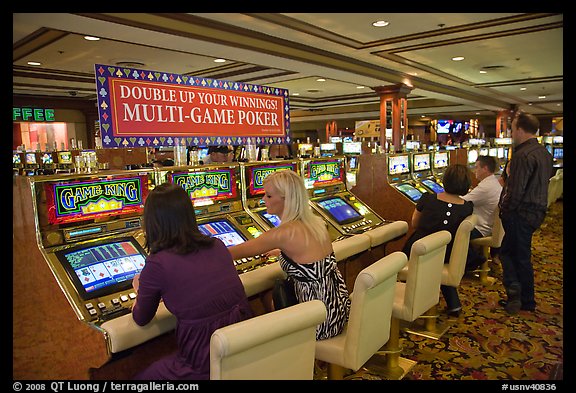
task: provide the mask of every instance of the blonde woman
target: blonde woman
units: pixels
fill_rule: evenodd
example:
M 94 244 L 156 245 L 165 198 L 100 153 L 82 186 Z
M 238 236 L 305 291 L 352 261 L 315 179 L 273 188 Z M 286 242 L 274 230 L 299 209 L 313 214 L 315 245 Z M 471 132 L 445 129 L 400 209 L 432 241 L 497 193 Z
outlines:
M 280 225 L 264 233 L 259 237 L 229 248 L 234 259 L 262 254 L 278 249 L 280 250 L 279 259 L 280 266 L 287 273 L 288 279 L 293 281 L 297 299 L 301 302 L 317 299 L 325 303 L 327 310 L 327 319 L 317 328 L 316 337 L 319 341 L 340 334 L 348 318 L 350 307 L 350 298 L 341 274 L 337 267 L 332 245 L 325 222 L 312 211 L 308 201 L 308 194 L 301 177 L 292 170 L 282 170 L 270 174 L 264 181 L 263 186 L 265 191 L 264 200 L 268 213 L 277 215 L 281 221 Z

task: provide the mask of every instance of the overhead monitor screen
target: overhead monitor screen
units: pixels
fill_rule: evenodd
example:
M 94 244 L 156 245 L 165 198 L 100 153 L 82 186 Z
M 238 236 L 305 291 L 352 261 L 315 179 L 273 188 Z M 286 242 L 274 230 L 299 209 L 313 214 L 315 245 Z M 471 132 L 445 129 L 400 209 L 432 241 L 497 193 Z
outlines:
M 429 188 L 436 193 L 440 193 L 444 192 L 444 188 L 434 181 L 430 179 L 425 179 L 421 180 L 423 184 Z
M 346 224 L 351 222 L 358 221 L 364 217 L 351 205 L 340 197 L 330 197 L 323 199 L 316 201 L 316 202 L 330 217 L 340 225 Z
M 169 181 L 179 185 L 185 189 L 194 203 L 196 205 L 204 201 L 209 200 L 213 202 L 226 199 L 233 199 L 238 197 L 238 186 L 236 183 L 235 168 L 224 168 L 222 169 L 211 169 L 203 171 L 189 172 L 177 172 L 169 174 Z
M 395 185 L 396 188 L 414 202 L 418 201 L 421 198 L 422 194 L 419 190 L 412 186 L 408 184 L 404 183 L 405 184 L 399 184 Z
M 281 222 L 280 218 L 276 215 L 267 213 L 267 210 L 263 210 L 258 212 L 259 215 L 264 219 L 266 223 L 268 223 L 270 227 L 277 227 L 279 226 Z
M 87 300 L 111 294 L 131 288 L 133 277 L 142 270 L 145 264 L 146 252 L 133 237 L 125 237 L 89 243 L 54 252 L 56 256 L 65 269 L 81 298 Z
M 478 157 L 478 150 L 474 149 L 470 149 L 468 152 L 468 163 L 470 164 L 475 163 Z
M 434 155 L 434 168 L 440 168 L 447 167 L 448 165 L 448 153 L 446 152 L 435 152 Z
M 228 247 L 240 244 L 246 240 L 242 234 L 234 228 L 228 220 L 224 219 L 218 219 L 199 223 L 198 226 L 200 232 L 208 236 L 215 237 L 219 239 Z
M 113 215 L 125 215 L 135 213 L 143 213 L 144 203 L 148 193 L 148 175 L 137 175 L 135 176 L 105 177 L 81 181 L 63 181 L 49 182 L 45 183 L 46 205 L 50 225 L 63 224 L 90 219 L 103 218 Z
M 247 184 L 245 184 L 248 197 L 254 197 L 263 195 L 265 192 L 263 186 L 264 179 L 269 175 L 274 172 L 282 170 L 291 170 L 296 171 L 296 163 L 289 163 L 285 164 L 275 164 L 253 165 L 245 167 Z
M 440 134 L 447 134 L 449 133 L 452 126 L 453 121 L 451 120 L 438 120 L 437 123 L 437 133 Z
M 417 172 L 419 171 L 428 170 L 431 168 L 430 163 L 430 154 L 428 153 L 424 153 L 420 154 L 413 154 L 413 170 Z
M 343 153 L 346 154 L 361 154 L 362 150 L 362 142 L 344 142 L 342 146 L 343 148 Z
M 393 156 L 388 156 L 388 173 L 389 175 L 409 173 L 410 172 L 409 163 L 409 155 L 397 155 Z

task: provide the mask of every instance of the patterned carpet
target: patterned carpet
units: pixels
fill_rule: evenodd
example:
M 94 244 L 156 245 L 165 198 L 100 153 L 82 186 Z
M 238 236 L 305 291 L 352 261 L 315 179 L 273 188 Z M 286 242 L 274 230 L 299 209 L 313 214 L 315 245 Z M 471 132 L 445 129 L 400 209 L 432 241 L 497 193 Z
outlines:
M 403 348 L 401 357 L 418 361 L 402 380 L 547 380 L 562 370 L 563 357 L 563 203 L 560 199 L 550 207 L 544 223 L 535 233 L 533 239 L 533 257 L 537 310 L 533 312 L 522 311 L 514 316 L 508 315 L 498 303 L 499 299 L 505 298 L 505 291 L 501 282 L 502 270 L 498 262 L 492 264 L 491 276 L 498 279 L 493 286 L 483 286 L 473 274 L 467 274 L 462 280 L 459 291 L 464 311 L 446 333 L 436 340 L 402 331 L 400 337 Z M 375 355 L 364 368 L 353 374 L 347 375 L 344 379 L 365 380 L 378 380 L 387 379 L 372 364 L 382 364 L 382 355 Z M 320 366 L 314 379 L 325 379 L 325 367 Z M 446 307 L 441 296 L 439 308 L 441 313 Z M 439 324 L 446 318 L 440 317 Z

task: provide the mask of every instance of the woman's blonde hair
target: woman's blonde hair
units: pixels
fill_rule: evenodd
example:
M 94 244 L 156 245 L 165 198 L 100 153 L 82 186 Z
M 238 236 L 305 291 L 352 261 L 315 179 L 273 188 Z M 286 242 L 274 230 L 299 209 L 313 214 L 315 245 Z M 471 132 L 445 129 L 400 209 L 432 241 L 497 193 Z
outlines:
M 298 221 L 305 225 L 316 240 L 321 241 L 329 240 L 329 235 L 324 220 L 313 212 L 309 204 L 309 197 L 302 178 L 295 172 L 291 170 L 281 170 L 272 173 L 265 178 L 264 183 L 273 186 L 284 199 L 284 208 L 281 219 L 281 225 L 285 224 L 292 221 Z

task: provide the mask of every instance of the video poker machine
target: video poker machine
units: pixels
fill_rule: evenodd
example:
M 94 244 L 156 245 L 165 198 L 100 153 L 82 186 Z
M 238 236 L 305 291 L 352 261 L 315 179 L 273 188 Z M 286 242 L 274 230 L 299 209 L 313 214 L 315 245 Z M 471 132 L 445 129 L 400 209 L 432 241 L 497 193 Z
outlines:
M 180 185 L 186 190 L 194 204 L 198 227 L 202 233 L 222 240 L 227 247 L 233 246 L 261 235 L 266 230 L 259 222 L 244 209 L 242 201 L 240 165 L 235 163 L 233 164 L 221 164 L 206 166 L 182 167 L 163 167 L 161 177 L 166 181 Z M 241 273 L 248 271 L 269 263 L 265 257 L 257 256 L 234 260 L 237 271 Z
M 151 170 L 137 171 L 107 171 L 106 174 L 37 176 L 30 180 L 35 218 L 37 243 L 40 250 L 78 319 L 96 327 L 107 321 L 129 313 L 136 295 L 132 287 L 132 278 L 143 269 L 147 255 L 143 247 L 144 243 L 141 221 L 145 200 L 153 184 Z
M 432 172 L 431 159 L 431 152 L 416 152 L 411 154 L 412 163 L 411 167 L 412 179 L 419 185 L 421 185 L 428 190 L 437 194 L 438 193 L 445 192 L 443 186 L 438 183 Z
M 388 183 L 405 197 L 415 204 L 421 197 L 425 193 L 429 191 L 412 179 L 410 164 L 410 153 L 401 153 L 399 154 L 389 154 L 387 157 L 387 166 L 388 170 L 387 177 Z
M 309 192 L 310 203 L 315 211 L 339 231 L 342 236 L 349 236 L 367 231 L 385 223 L 385 221 L 369 207 L 349 191 L 346 187 L 344 164 L 345 157 L 330 157 L 330 158 L 301 159 L 301 175 L 303 176 L 305 185 Z
M 269 214 L 262 199 L 265 193 L 263 186 L 264 179 L 270 174 L 279 170 L 292 170 L 300 174 L 300 166 L 298 160 L 284 160 L 280 161 L 274 161 L 246 163 L 241 163 L 243 201 L 246 211 L 267 230 L 276 227 L 280 224 L 280 218 L 275 215 Z M 342 233 L 333 225 L 327 221 L 327 227 L 331 240 L 334 241 L 342 237 Z

